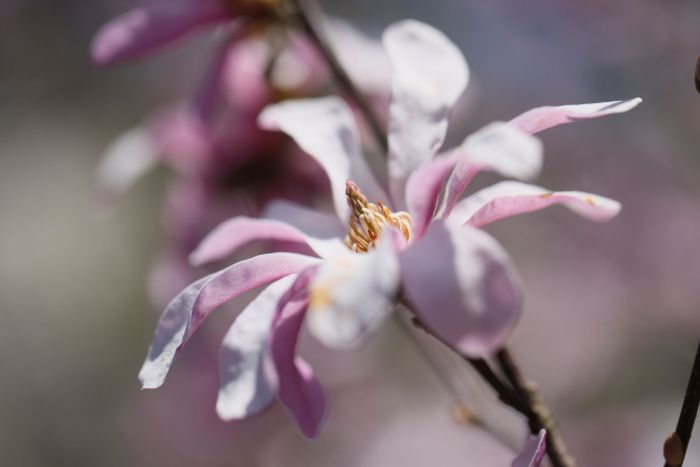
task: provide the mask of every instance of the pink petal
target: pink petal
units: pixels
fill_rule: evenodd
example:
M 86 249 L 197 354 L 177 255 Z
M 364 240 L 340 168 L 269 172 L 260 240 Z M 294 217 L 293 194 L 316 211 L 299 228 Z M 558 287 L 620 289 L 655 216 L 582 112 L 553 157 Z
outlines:
M 600 222 L 607 221 L 616 216 L 620 210 L 620 204 L 616 201 L 600 196 L 588 193 L 572 191 L 553 192 L 541 187 L 512 181 L 505 181 L 486 188 L 466 198 L 459 203 L 450 217 L 450 221 L 460 225 L 466 223 L 475 227 L 481 227 L 495 221 L 508 217 L 539 210 L 555 204 L 561 204 L 583 217 Z
M 190 254 L 190 263 L 196 266 L 226 258 L 242 246 L 252 241 L 277 240 L 303 243 L 309 246 L 314 252 L 323 257 L 342 249 L 347 250 L 339 238 L 330 238 L 322 239 L 309 236 L 292 226 L 283 222 L 267 219 L 256 219 L 243 216 L 237 216 L 222 223 L 209 233 L 194 251 Z
M 525 446 L 521 452 L 513 462 L 511 467 L 540 467 L 546 453 L 546 432 L 543 428 L 537 436 L 530 436 L 527 441 Z
M 92 44 L 92 58 L 97 64 L 105 65 L 139 57 L 158 50 L 202 26 L 226 19 L 231 15 L 222 2 L 215 0 L 163 0 L 156 3 L 132 10 L 110 21 L 99 30 Z
M 271 52 L 268 43 L 260 38 L 252 36 L 243 40 L 239 40 L 229 48 L 228 55 L 225 61 L 222 80 L 222 88 L 228 102 L 235 106 L 257 114 L 261 108 L 271 100 L 271 88 L 265 77 L 266 67 L 269 62 Z
M 634 108 L 642 102 L 641 97 L 628 100 L 588 104 L 555 106 L 548 106 L 536 108 L 528 111 L 512 119 L 510 123 L 528 133 L 533 134 L 563 124 L 594 118 L 602 117 L 608 115 L 626 112 Z
M 149 389 L 161 386 L 171 366 L 177 351 L 191 336 L 208 315 L 220 305 L 251 289 L 297 272 L 320 261 L 316 258 L 290 253 L 272 253 L 258 256 L 238 263 L 203 278 L 191 284 L 172 300 L 162 315 L 158 324 L 146 359 L 139 374 L 142 387 Z
M 214 151 L 214 136 L 210 130 L 199 117 L 193 114 L 189 109 L 178 108 L 168 110 L 158 115 L 152 120 L 149 128 L 154 141 L 162 155 L 163 160 L 176 170 L 187 174 L 198 173 L 209 163 Z
M 319 267 L 318 272 L 310 286 L 310 304 L 307 319 L 309 330 L 318 340 L 328 347 L 338 349 L 356 348 L 365 342 L 367 338 L 384 320 L 389 314 L 397 296 L 400 280 L 398 259 L 395 251 L 393 235 L 401 235 L 391 229 L 384 232 L 378 246 L 365 254 L 348 253 L 344 255 L 328 259 Z
M 412 220 L 413 238 L 418 239 L 423 235 L 435 211 L 438 199 L 444 183 L 458 162 L 458 158 L 450 155 L 443 155 L 436 158 L 415 170 L 408 179 L 406 187 L 406 205 Z
M 335 209 L 341 221 L 345 222 L 349 216 L 349 209 L 345 196 L 345 185 L 347 180 L 351 180 L 358 184 L 369 199 L 387 202 L 387 198 L 373 177 L 362 155 L 357 129 L 351 111 L 345 102 L 336 97 L 290 100 L 269 106 L 259 115 L 259 124 L 265 129 L 283 131 L 295 140 L 298 145 L 318 162 L 326 172 L 330 181 Z
M 141 127 L 136 127 L 125 132 L 110 144 L 102 156 L 97 172 L 97 186 L 101 194 L 108 198 L 112 198 L 123 194 L 141 177 L 155 167 L 159 159 L 159 153 L 148 131 Z
M 460 147 L 452 151 L 451 155 L 459 160 L 446 185 L 444 202 L 440 213 L 441 217 L 447 217 L 474 176 L 482 170 L 489 170 L 504 176 L 521 179 L 528 179 L 533 178 L 540 172 L 542 164 L 542 143 L 537 139 L 506 123 L 497 122 L 488 125 L 467 138 Z
M 487 356 L 502 346 L 518 318 L 522 303 L 522 295 L 520 281 L 512 264 L 506 253 L 498 243 L 485 232 L 469 227 L 462 227 L 450 225 L 441 220 L 435 220 L 429 227 L 424 237 L 404 251 L 400 259 L 403 289 L 417 316 L 431 333 L 462 354 L 471 357 Z
M 448 127 L 448 113 L 467 85 L 469 74 L 467 65 L 460 51 L 443 33 L 429 25 L 412 20 L 405 20 L 393 24 L 384 31 L 383 40 L 392 68 L 392 100 L 390 105 L 389 144 L 389 171 L 393 199 L 397 203 L 404 203 L 404 185 L 411 172 L 434 156 L 443 142 Z
M 194 111 L 197 116 L 204 121 L 208 121 L 213 116 L 216 106 L 224 92 L 223 85 L 223 80 L 232 44 L 239 40 L 249 32 L 248 27 L 239 27 L 232 32 L 228 36 L 218 47 L 209 65 L 196 96 L 194 103 Z
M 257 296 L 239 315 L 225 336 L 220 350 L 219 363 L 219 389 L 216 407 L 217 413 L 222 420 L 241 419 L 261 411 L 275 399 L 275 382 L 266 371 L 265 364 L 268 337 L 278 302 L 297 277 L 292 275 L 283 278 L 270 285 Z
M 298 337 L 309 301 L 307 287 L 316 269 L 310 268 L 300 275 L 295 283 L 285 294 L 279 302 L 269 338 L 270 352 L 278 377 L 278 399 L 289 412 L 305 435 L 311 438 L 317 437 L 326 412 L 326 407 L 324 391 L 307 362 L 295 356 Z

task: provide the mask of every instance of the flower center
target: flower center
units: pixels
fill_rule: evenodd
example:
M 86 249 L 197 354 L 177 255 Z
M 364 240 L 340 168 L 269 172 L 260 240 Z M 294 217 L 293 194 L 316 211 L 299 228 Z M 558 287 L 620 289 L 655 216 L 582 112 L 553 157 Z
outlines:
M 351 215 L 349 221 L 349 230 L 344 242 L 348 248 L 356 252 L 366 252 L 375 245 L 385 226 L 389 225 L 399 230 L 407 241 L 411 238 L 411 219 L 409 213 L 401 211 L 394 213 L 380 202 L 370 203 L 353 182 L 348 181 L 346 185 L 346 198 L 351 210 Z

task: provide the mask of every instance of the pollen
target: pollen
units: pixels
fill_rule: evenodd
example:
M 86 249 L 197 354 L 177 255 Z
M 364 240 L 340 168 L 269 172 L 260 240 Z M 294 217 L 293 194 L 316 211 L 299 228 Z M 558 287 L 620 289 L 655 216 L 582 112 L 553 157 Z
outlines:
M 403 211 L 393 212 L 381 202 L 370 203 L 353 182 L 348 181 L 346 185 L 346 198 L 351 210 L 347 236 L 344 241 L 347 247 L 356 252 L 366 252 L 375 245 L 383 230 L 387 225 L 397 229 L 408 242 L 411 237 L 411 219 L 409 214 Z

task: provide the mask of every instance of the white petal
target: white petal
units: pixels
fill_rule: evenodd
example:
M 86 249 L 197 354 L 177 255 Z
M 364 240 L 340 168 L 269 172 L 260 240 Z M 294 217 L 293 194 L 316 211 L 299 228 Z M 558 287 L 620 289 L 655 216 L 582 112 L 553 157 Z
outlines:
M 100 191 L 110 197 L 119 196 L 125 192 L 142 176 L 155 167 L 158 161 L 158 151 L 154 144 L 148 131 L 141 127 L 136 127 L 125 132 L 112 142 L 105 151 L 103 155 L 97 171 L 97 180 Z
M 372 200 L 388 201 L 371 173 L 362 155 L 358 133 L 351 110 L 340 98 L 334 97 L 325 98 L 289 100 L 266 107 L 260 115 L 258 120 L 261 127 L 270 130 L 280 130 L 292 137 L 300 147 L 317 161 L 326 172 L 330 181 L 335 209 L 340 219 L 344 222 L 349 218 L 349 209 L 345 197 L 345 185 L 347 180 L 351 180 L 358 184 L 366 195 Z
M 389 141 L 389 172 L 393 197 L 396 203 L 404 203 L 403 193 L 405 182 L 412 171 L 435 155 L 444 140 L 448 124 L 448 113 L 467 85 L 469 72 L 467 65 L 459 49 L 440 31 L 426 24 L 411 20 L 405 20 L 389 26 L 382 38 L 392 66 L 392 99 L 390 107 Z
M 240 419 L 263 410 L 275 399 L 275 386 L 274 375 L 266 367 L 267 340 L 279 300 L 296 279 L 296 275 L 291 275 L 272 283 L 255 298 L 238 316 L 224 338 L 220 351 L 219 362 L 219 389 L 216 407 L 217 413 L 222 420 Z
M 450 156 L 459 159 L 446 185 L 444 202 L 440 212 L 442 217 L 447 216 L 460 198 L 466 187 L 475 175 L 482 170 L 489 170 L 504 176 L 520 179 L 532 179 L 541 171 L 543 152 L 542 144 L 540 140 L 507 123 L 495 122 L 488 125 L 466 138 L 462 145 L 451 152 Z
M 399 285 L 399 268 L 392 231 L 386 230 L 378 246 L 366 253 L 350 253 L 327 260 L 321 266 L 310 287 L 311 296 L 307 321 L 310 332 L 321 342 L 328 347 L 342 349 L 353 348 L 362 344 L 370 333 L 378 327 L 389 313 Z

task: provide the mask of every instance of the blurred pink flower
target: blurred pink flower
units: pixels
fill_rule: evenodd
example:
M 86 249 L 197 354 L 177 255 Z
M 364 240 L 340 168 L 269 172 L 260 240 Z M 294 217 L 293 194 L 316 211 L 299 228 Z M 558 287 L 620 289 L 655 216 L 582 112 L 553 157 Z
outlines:
M 187 257 L 207 232 L 223 220 L 233 215 L 258 215 L 262 206 L 272 199 L 282 197 L 305 203 L 326 190 L 327 185 L 319 168 L 282 135 L 271 135 L 261 130 L 256 123 L 257 114 L 272 98 L 276 90 L 271 88 L 264 76 L 271 49 L 264 41 L 252 37 L 228 47 L 219 94 L 225 97 L 217 112 L 210 112 L 206 119 L 185 104 L 160 112 L 141 125 L 125 132 L 106 150 L 98 169 L 98 187 L 102 196 L 111 199 L 124 193 L 140 178 L 159 164 L 166 165 L 176 173 L 170 184 L 163 212 L 164 231 L 169 243 L 153 270 L 149 287 L 153 301 L 159 308 L 165 306 L 177 292 L 202 273 L 189 266 Z M 303 44 L 296 42 L 286 49 L 287 58 L 282 71 L 289 72 L 296 66 L 306 70 L 308 52 Z M 302 95 L 307 92 L 308 79 L 287 83 L 284 93 Z
M 161 386 L 177 352 L 215 308 L 249 290 L 272 283 L 241 312 L 224 339 L 220 356 L 220 390 L 216 408 L 222 419 L 238 419 L 260 411 L 276 398 L 286 407 L 306 435 L 316 437 L 325 413 L 325 396 L 309 365 L 295 354 L 297 338 L 307 311 L 309 330 L 319 340 L 331 348 L 357 347 L 389 314 L 391 306 L 402 293 L 425 326 L 439 338 L 465 356 L 485 356 L 502 346 L 518 317 L 521 298 L 520 283 L 509 257 L 494 239 L 478 228 L 499 219 L 560 204 L 583 216 L 602 222 L 616 215 L 620 206 L 613 200 L 582 192 L 554 192 L 515 181 L 499 184 L 459 201 L 470 180 L 483 169 L 516 178 L 532 178 L 541 170 L 541 144 L 531 133 L 572 121 L 626 111 L 636 106 L 640 100 L 533 109 L 508 123 L 493 123 L 466 139 L 459 147 L 435 158 L 447 132 L 447 114 L 468 83 L 468 69 L 458 49 L 441 32 L 416 21 L 402 21 L 387 28 L 383 40 L 393 68 L 388 165 L 390 196 L 375 179 L 361 154 L 359 137 L 349 107 L 337 97 L 289 101 L 267 107 L 258 118 L 262 127 L 285 132 L 326 171 L 331 187 L 335 217 L 285 201 L 271 203 L 263 219 L 238 216 L 217 227 L 191 255 L 194 264 L 223 259 L 245 243 L 262 239 L 286 240 L 307 245 L 312 254 L 268 253 L 239 262 L 190 284 L 168 305 L 160 321 L 139 378 L 146 389 Z M 437 203 L 444 185 L 444 199 Z
M 116 63 L 141 57 L 156 52 L 196 31 L 229 23 L 245 16 L 263 13 L 266 7 L 265 2 L 238 0 L 153 0 L 140 7 L 131 10 L 111 20 L 99 30 L 92 44 L 92 57 L 95 62 L 103 65 Z

